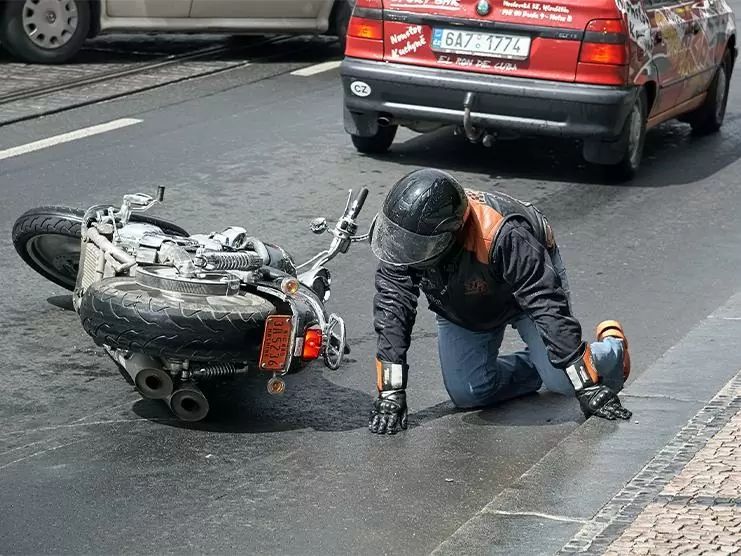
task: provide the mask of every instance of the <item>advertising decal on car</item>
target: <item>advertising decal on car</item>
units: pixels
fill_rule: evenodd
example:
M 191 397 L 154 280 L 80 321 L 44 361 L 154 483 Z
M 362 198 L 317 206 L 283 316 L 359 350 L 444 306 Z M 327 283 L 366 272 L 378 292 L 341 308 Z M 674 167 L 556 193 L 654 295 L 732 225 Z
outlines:
M 402 10 L 411 8 L 415 9 L 424 8 L 428 8 L 432 10 L 443 10 L 449 12 L 455 12 L 460 11 L 462 7 L 459 0 L 391 0 L 388 5 L 389 8 Z
M 530 20 L 547 21 L 562 23 L 571 23 L 574 19 L 568 6 L 545 3 L 524 1 L 504 0 L 499 14 L 505 17 L 511 17 L 522 18 Z
M 646 72 L 657 59 L 664 58 L 669 60 L 678 77 L 688 77 L 707 67 L 714 65 L 716 52 L 719 46 L 718 41 L 725 40 L 736 31 L 731 15 L 731 9 L 725 0 L 703 0 L 688 6 L 668 6 L 650 10 L 654 20 L 653 27 L 660 31 L 665 52 L 655 52 L 655 46 L 651 31 L 652 27 L 651 19 L 640 1 L 634 0 L 615 0 L 615 4 L 626 19 L 630 40 L 637 45 L 646 61 L 636 74 L 636 78 Z M 692 21 L 699 25 L 699 32 L 691 32 Z

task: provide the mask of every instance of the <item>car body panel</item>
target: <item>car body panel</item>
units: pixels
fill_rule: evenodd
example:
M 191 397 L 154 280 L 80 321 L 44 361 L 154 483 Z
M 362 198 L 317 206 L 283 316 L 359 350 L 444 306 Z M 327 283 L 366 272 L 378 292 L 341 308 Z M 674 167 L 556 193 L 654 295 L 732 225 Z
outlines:
M 280 32 L 303 32 L 322 33 L 329 29 L 329 18 L 335 0 L 105 0 L 105 8 L 102 12 L 99 27 L 101 32 L 151 31 L 172 32 L 184 31 L 191 32 L 253 32 L 257 33 Z
M 114 18 L 149 18 L 154 20 L 164 18 L 188 18 L 191 10 L 192 0 L 105 0 L 105 8 L 104 12 L 107 17 Z

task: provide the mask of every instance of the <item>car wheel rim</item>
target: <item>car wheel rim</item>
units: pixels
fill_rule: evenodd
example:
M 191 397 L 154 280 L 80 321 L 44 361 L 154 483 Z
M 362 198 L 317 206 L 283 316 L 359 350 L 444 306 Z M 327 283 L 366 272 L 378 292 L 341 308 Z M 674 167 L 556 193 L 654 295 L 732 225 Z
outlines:
M 727 85 L 727 81 L 725 69 L 722 66 L 719 71 L 716 87 L 716 119 L 720 124 L 724 118 L 726 107 Z
M 37 266 L 48 275 L 53 277 L 70 287 L 74 287 L 79 267 L 80 251 L 80 240 L 53 234 L 43 234 L 33 237 L 26 245 L 27 253 Z
M 639 157 L 642 131 L 642 113 L 639 106 L 635 105 L 631 114 L 629 141 L 629 159 L 632 166 L 637 166 Z
M 26 0 L 23 5 L 22 20 L 24 32 L 34 45 L 45 49 L 52 50 L 60 48 L 70 41 L 78 27 L 78 13 L 76 4 L 74 0 Z

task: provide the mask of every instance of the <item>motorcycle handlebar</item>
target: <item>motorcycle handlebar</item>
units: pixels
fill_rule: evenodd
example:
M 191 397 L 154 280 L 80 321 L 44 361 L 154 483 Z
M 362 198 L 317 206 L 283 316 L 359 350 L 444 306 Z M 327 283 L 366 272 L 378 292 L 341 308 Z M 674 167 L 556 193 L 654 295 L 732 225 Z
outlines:
M 369 192 L 368 188 L 363 187 L 360 191 L 351 208 L 350 211 L 349 217 L 353 219 L 357 218 L 367 198 Z

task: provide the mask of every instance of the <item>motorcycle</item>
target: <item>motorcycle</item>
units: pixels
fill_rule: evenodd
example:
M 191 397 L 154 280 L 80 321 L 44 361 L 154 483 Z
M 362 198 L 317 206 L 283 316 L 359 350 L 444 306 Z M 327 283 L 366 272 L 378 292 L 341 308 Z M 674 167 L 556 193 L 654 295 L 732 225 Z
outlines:
M 63 207 L 41 207 L 27 211 L 14 223 L 13 242 L 21 258 L 41 275 L 72 292 L 73 306 L 85 331 L 115 362 L 125 379 L 145 398 L 165 401 L 175 416 L 182 421 L 201 421 L 209 413 L 209 403 L 200 386 L 207 380 L 231 378 L 249 373 L 266 376 L 269 394 L 282 394 L 286 389 L 285 375 L 301 371 L 320 358 L 329 369 L 338 370 L 348 349 L 344 319 L 325 309 L 331 293 L 331 274 L 326 265 L 339 254 L 347 253 L 352 243 L 367 241 L 369 233 L 358 235 L 356 221 L 369 192 L 364 187 L 356 197 L 350 189 L 343 214 L 331 228 L 324 217 L 311 221 L 311 232 L 332 235 L 330 246 L 299 266 L 282 247 L 250 237 L 246 229 L 232 225 L 220 232 L 191 235 L 175 224 L 142 214 L 164 200 L 165 187 L 159 187 L 155 196 L 140 193 L 124 195 L 121 206 L 95 205 L 85 211 Z

